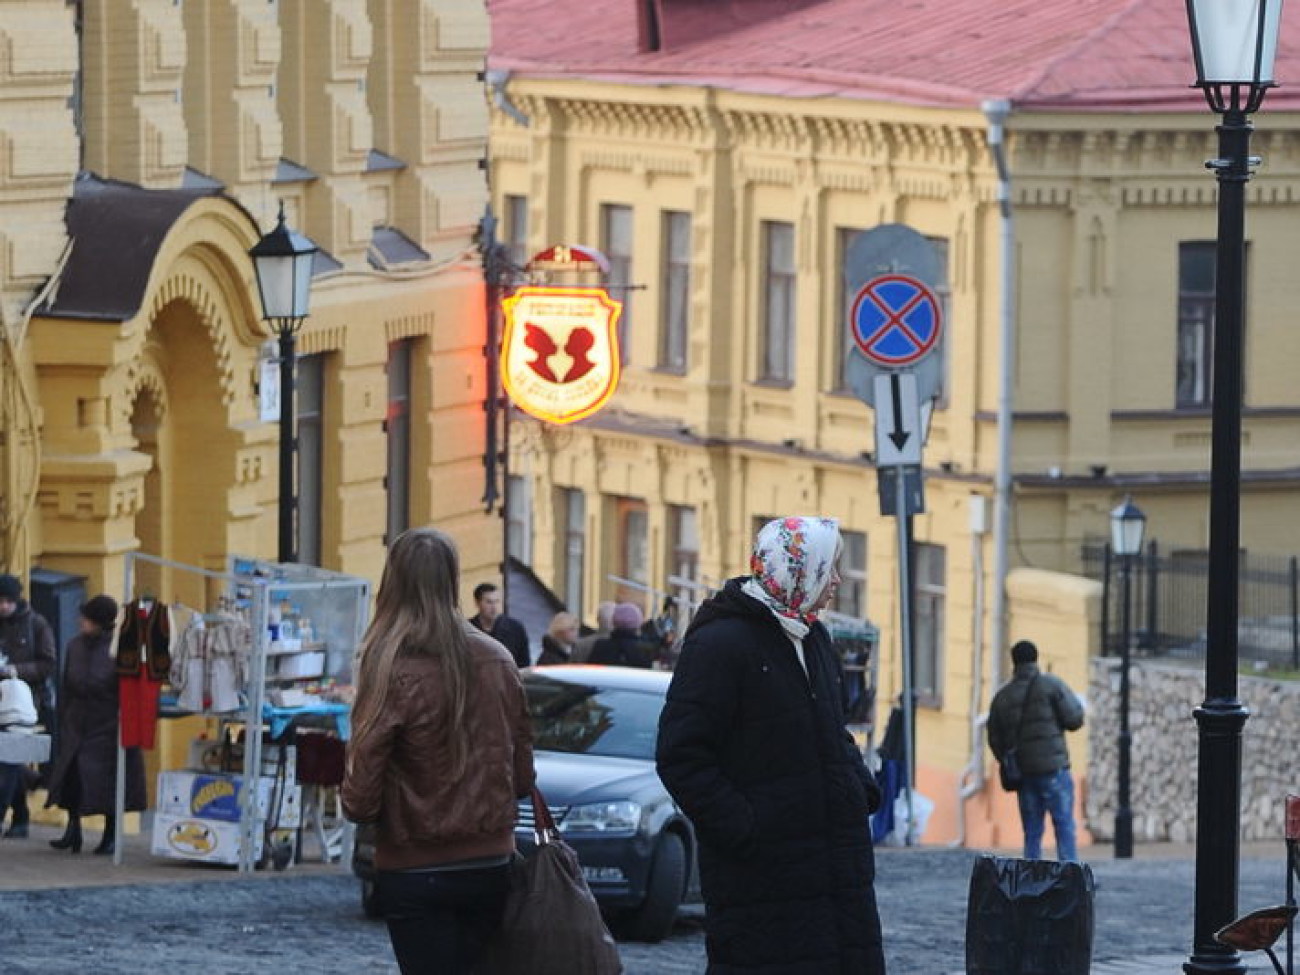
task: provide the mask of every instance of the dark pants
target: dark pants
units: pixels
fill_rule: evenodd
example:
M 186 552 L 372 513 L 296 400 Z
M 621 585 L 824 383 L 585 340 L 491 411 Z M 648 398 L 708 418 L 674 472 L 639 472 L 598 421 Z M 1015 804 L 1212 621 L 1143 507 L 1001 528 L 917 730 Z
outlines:
M 509 887 L 509 865 L 452 871 L 382 871 L 377 874 L 376 891 L 402 975 L 459 975 L 466 974 L 500 924 Z
M 10 822 L 11 827 L 28 825 L 29 813 L 27 801 L 26 770 L 24 765 L 18 764 L 0 763 L 0 824 L 11 806 L 14 812 Z

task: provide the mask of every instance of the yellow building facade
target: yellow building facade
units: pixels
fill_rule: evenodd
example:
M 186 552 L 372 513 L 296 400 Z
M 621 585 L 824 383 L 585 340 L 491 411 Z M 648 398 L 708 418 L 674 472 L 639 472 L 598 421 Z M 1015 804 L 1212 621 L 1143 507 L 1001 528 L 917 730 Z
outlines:
M 263 364 L 274 355 L 274 330 L 263 320 L 249 248 L 272 227 L 282 205 L 290 226 L 319 245 L 308 317 L 297 342 L 297 541 L 301 560 L 379 581 L 387 537 L 409 525 L 438 524 L 458 538 L 467 590 L 500 570 L 500 519 L 483 511 L 485 294 L 474 234 L 484 208 L 487 110 L 480 77 L 489 36 L 485 6 L 466 0 L 228 0 L 181 4 L 165 0 L 5 0 L 0 3 L 0 144 L 0 305 L 3 327 L 0 566 L 22 574 L 33 566 L 85 576 L 88 591 L 122 592 L 124 553 L 135 551 L 211 570 L 224 570 L 232 556 L 276 557 L 279 429 L 259 408 Z M 144 566 L 139 585 L 199 604 L 209 595 L 184 575 Z
M 491 138 L 493 202 L 519 260 L 555 243 L 594 244 L 610 258 L 615 294 L 628 298 L 623 383 L 603 413 L 563 428 L 518 417 L 511 441 L 516 551 L 588 622 L 600 600 L 636 596 L 651 610 L 663 593 L 695 598 L 745 569 L 756 524 L 776 515 L 813 513 L 838 517 L 847 534 L 839 610 L 868 618 L 881 628 L 877 728 L 901 690 L 896 522 L 880 515 L 872 411 L 845 389 L 843 247 L 854 232 L 901 222 L 931 239 L 947 263 L 944 389 L 934 409 L 924 453 L 925 512 L 914 518 L 919 788 L 937 803 L 925 841 L 1017 846 L 1014 803 L 985 780 L 991 766 L 977 723 L 1008 664 L 1006 647 L 990 647 L 995 585 L 992 527 L 1002 320 L 999 184 L 980 103 L 942 107 L 860 96 L 796 97 L 692 80 L 688 69 L 600 69 L 517 57 L 507 42 L 493 60 L 501 65 Z M 1013 107 L 1007 131 L 1014 227 L 1014 397 L 1007 640 L 1037 639 L 1046 665 L 1084 691 L 1088 655 L 1099 650 L 1098 586 L 1076 578 L 1084 542 L 1108 538 L 1108 512 L 1131 492 L 1148 515 L 1149 535 L 1168 547 L 1203 553 L 1208 543 L 1209 402 L 1197 385 L 1206 365 L 1186 349 L 1196 264 L 1214 235 L 1214 182 L 1201 163 L 1215 154 L 1213 119 L 1192 102 L 1188 112 L 1068 111 Z M 1299 185 L 1296 116 L 1264 112 L 1255 146 L 1268 163 L 1250 187 L 1249 313 L 1242 545 L 1262 553 L 1300 551 L 1296 506 L 1300 475 L 1300 391 L 1290 374 L 1300 358 L 1300 333 L 1289 326 L 1300 283 L 1288 270 Z M 1087 742 L 1078 734 L 1069 740 L 1077 777 L 1086 780 Z M 787 349 L 770 338 L 776 327 L 788 328 Z

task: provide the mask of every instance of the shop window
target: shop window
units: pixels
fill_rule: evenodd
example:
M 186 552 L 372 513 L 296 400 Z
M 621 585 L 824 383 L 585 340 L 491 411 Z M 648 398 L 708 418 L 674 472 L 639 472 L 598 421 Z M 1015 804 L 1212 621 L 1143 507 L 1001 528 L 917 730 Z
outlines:
M 658 365 L 663 370 L 683 374 L 687 368 L 687 345 L 688 341 L 691 269 L 691 217 L 689 213 L 665 211 L 662 216 L 662 253 L 660 279 L 661 322 Z
M 610 264 L 610 268 L 606 283 L 612 297 L 622 301 L 623 305 L 618 327 L 618 336 L 623 366 L 631 364 L 631 349 L 630 344 L 632 313 L 632 294 L 633 226 L 633 211 L 630 206 L 604 203 L 601 207 L 601 247 Z
M 388 399 L 384 425 L 387 449 L 387 460 L 385 481 L 387 504 L 386 544 L 391 544 L 410 525 L 411 435 L 411 371 L 413 340 L 404 340 L 389 345 L 387 368 Z
M 519 475 L 510 475 L 507 479 L 506 515 L 507 519 L 507 554 L 525 565 L 531 565 L 532 537 L 532 523 L 531 482 L 527 477 Z
M 531 256 L 528 251 L 528 200 L 526 196 L 518 195 L 507 195 L 504 199 L 504 240 L 510 262 L 520 273 Z
M 760 349 L 759 378 L 765 381 L 784 384 L 793 383 L 794 374 L 795 300 L 796 277 L 793 224 L 765 220 L 762 225 L 763 269 L 762 331 Z
M 858 618 L 866 618 L 867 608 L 867 570 L 868 536 L 862 532 L 841 531 L 842 547 L 837 568 L 841 579 L 833 607 L 838 612 Z
M 585 495 L 581 489 L 563 488 L 559 492 L 559 511 L 563 528 L 563 548 L 561 562 L 563 569 L 563 597 L 569 610 L 581 616 L 584 609 L 584 588 L 586 545 L 586 512 Z
M 946 550 L 941 546 L 924 543 L 914 543 L 912 552 L 915 583 L 914 598 L 915 631 L 913 635 L 914 653 L 914 688 L 919 704 L 929 707 L 942 707 L 942 680 L 944 656 L 946 584 Z
M 325 356 L 321 355 L 309 355 L 298 358 L 296 365 L 296 400 L 297 475 L 296 536 L 297 559 L 301 563 L 320 566 L 322 554 L 322 498 L 324 447 L 323 414 Z

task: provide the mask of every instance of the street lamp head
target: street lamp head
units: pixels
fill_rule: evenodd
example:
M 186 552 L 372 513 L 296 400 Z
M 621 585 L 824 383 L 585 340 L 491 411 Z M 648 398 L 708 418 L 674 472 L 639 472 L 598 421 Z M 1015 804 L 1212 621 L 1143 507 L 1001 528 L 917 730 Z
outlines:
M 1112 547 L 1116 554 L 1122 556 L 1133 556 L 1141 551 L 1146 521 L 1146 517 L 1142 511 L 1134 505 L 1130 496 L 1126 496 L 1123 502 L 1111 512 Z
M 248 254 L 253 258 L 262 305 L 264 319 L 281 322 L 299 323 L 308 315 L 313 260 L 318 248 L 310 239 L 289 229 L 286 224 L 283 203 L 281 203 L 275 228 L 261 238 Z
M 1221 113 L 1231 110 L 1249 113 L 1258 109 L 1267 89 L 1274 86 L 1273 72 L 1278 40 L 1282 0 L 1186 0 L 1197 75 L 1196 86 L 1201 87 L 1212 110 Z

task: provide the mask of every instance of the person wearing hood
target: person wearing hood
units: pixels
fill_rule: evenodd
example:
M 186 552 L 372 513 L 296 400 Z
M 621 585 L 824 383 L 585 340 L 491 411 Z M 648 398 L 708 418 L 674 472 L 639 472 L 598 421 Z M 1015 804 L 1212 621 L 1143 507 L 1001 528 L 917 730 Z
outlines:
M 15 677 L 27 683 L 38 706 L 42 723 L 51 722 L 52 696 L 49 692 L 49 681 L 56 671 L 57 659 L 53 632 L 48 622 L 22 598 L 22 583 L 15 575 L 0 573 L 0 678 Z M 29 828 L 29 814 L 24 767 L 16 765 L 0 765 L 0 799 L 9 798 L 0 809 L 0 824 L 11 805 L 13 812 L 8 830 L 0 834 L 7 838 L 27 838 Z
M 611 619 L 612 630 L 609 636 L 595 642 L 588 660 L 591 664 L 640 668 L 649 668 L 655 656 L 655 646 L 643 638 L 641 631 L 644 618 L 640 607 L 632 603 L 618 603 L 614 608 Z
M 875 862 L 868 817 L 880 804 L 880 790 L 845 725 L 845 685 L 841 665 L 818 614 L 831 600 L 838 582 L 839 528 L 835 519 L 790 517 L 768 522 L 756 537 L 749 576 L 734 578 L 701 606 L 688 628 L 660 720 L 656 758 L 659 777 L 695 827 L 699 845 L 700 878 L 706 909 L 706 944 L 710 975 L 880 975 L 886 971 L 874 886 Z

